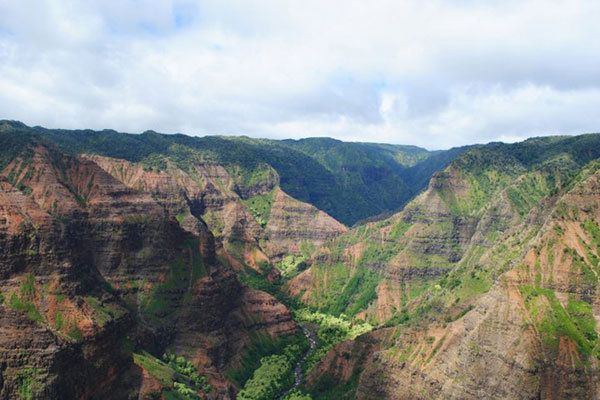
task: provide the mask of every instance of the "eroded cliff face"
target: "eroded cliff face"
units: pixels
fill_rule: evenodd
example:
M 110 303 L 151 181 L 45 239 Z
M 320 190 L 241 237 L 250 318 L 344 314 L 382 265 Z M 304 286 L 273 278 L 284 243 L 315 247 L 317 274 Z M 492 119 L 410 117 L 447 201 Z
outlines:
M 186 356 L 213 387 L 209 393 L 199 392 L 200 396 L 224 399 L 233 398 L 237 389 L 225 378 L 225 371 L 238 362 L 246 345 L 257 335 L 276 337 L 293 335 L 298 331 L 287 309 L 270 296 L 241 285 L 232 271 L 217 260 L 213 236 L 200 217 L 182 220 L 185 231 L 171 214 L 186 200 L 186 194 L 159 191 L 160 197 L 125 185 L 106 172 L 90 159 L 71 157 L 36 139 L 4 169 L 0 183 L 0 245 L 2 249 L 0 274 L 2 349 L 0 356 L 0 395 L 4 398 L 133 398 L 161 390 L 165 383 L 157 381 L 145 367 L 133 363 L 132 348 L 139 348 L 158 355 L 166 351 Z M 171 184 L 168 179 L 156 179 L 157 187 Z
M 170 214 L 176 217 L 184 229 L 197 233 L 195 227 L 198 219 L 204 220 L 220 245 L 217 251 L 224 250 L 221 256 L 229 260 L 233 267 L 243 272 L 243 264 L 260 272 L 272 271 L 270 279 L 278 278 L 276 269 L 265 268 L 264 263 L 277 262 L 287 255 L 298 256 L 312 252 L 326 241 L 346 231 L 346 227 L 312 205 L 294 199 L 283 192 L 279 187 L 275 172 L 267 168 L 267 176 L 252 183 L 243 183 L 239 173 L 233 176 L 222 166 L 213 162 L 197 160 L 185 171 L 167 159 L 163 169 L 97 155 L 84 155 L 86 159 L 93 160 L 107 172 L 130 187 L 149 193 L 168 210 Z
M 322 244 L 346 231 L 346 227 L 322 211 L 309 204 L 294 199 L 278 188 L 273 195 L 273 199 L 265 229 L 267 237 L 266 251 L 273 259 L 280 259 L 288 255 L 300 255 L 304 253 L 313 251 L 319 248 Z
M 312 266 L 290 282 L 290 294 L 301 296 L 304 301 L 325 309 L 332 307 L 332 298 L 345 293 L 347 303 L 342 311 L 376 322 L 383 322 L 415 304 L 421 293 L 433 282 L 448 276 L 445 282 L 452 287 L 452 278 L 461 274 L 452 271 L 471 271 L 481 261 L 488 259 L 501 264 L 492 274 L 485 273 L 480 284 L 473 293 L 467 292 L 468 297 L 485 288 L 489 288 L 498 271 L 507 268 L 511 261 L 510 256 L 521 250 L 520 246 L 506 243 L 501 247 L 497 239 L 525 231 L 529 232 L 540 227 L 541 221 L 533 215 L 527 217 L 531 210 L 550 190 L 548 182 L 554 182 L 554 173 L 543 168 L 530 172 L 516 162 L 512 169 L 503 172 L 496 166 L 474 172 L 456 165 L 434 175 L 427 190 L 415 198 L 400 212 L 387 219 L 357 227 L 327 243 L 321 251 L 316 252 L 308 262 Z M 528 203 L 516 206 L 514 192 L 527 197 Z M 349 286 L 338 282 L 358 280 L 351 292 Z M 537 182 L 544 188 L 530 187 Z M 529 192 L 540 190 L 535 195 Z M 467 155 L 478 159 L 478 155 Z M 557 182 L 562 178 L 558 173 Z
M 106 283 L 98 271 L 74 250 L 85 242 L 79 240 L 78 226 L 70 226 L 55 219 L 35 202 L 3 179 L 0 183 L 0 246 L 2 250 L 0 290 L 2 307 L 2 351 L 0 355 L 2 382 L 0 393 L 3 398 L 101 398 L 111 393 L 122 399 L 136 392 L 135 381 L 138 374 L 129 354 L 121 347 L 121 333 L 132 327 L 132 321 L 122 303 L 106 289 Z M 121 376 L 129 377 L 129 381 L 120 381 Z
M 464 198 L 476 199 L 473 189 L 475 180 L 471 177 L 455 191 L 448 191 L 446 182 L 433 181 L 430 189 L 394 219 L 428 221 L 414 210 L 442 210 L 437 217 L 469 211 L 469 218 L 475 218 L 475 223 L 453 223 L 455 233 L 440 241 L 437 236 L 422 237 L 415 246 L 425 254 L 432 248 L 436 254 L 458 254 L 461 260 L 449 266 L 448 272 L 411 299 L 407 294 L 400 304 L 403 309 L 387 322 L 398 326 L 392 338 L 380 338 L 378 329 L 360 340 L 375 342 L 364 355 L 346 357 L 347 363 L 361 374 L 353 379 L 340 364 L 355 346 L 345 343 L 332 350 L 317 367 L 320 374 L 332 376 L 339 386 L 349 385 L 356 379 L 354 395 L 360 399 L 482 399 L 527 399 L 598 398 L 598 302 L 597 298 L 600 207 L 599 167 L 595 161 L 575 174 L 565 170 L 563 162 L 546 164 L 537 169 L 518 172 L 477 210 L 471 208 L 477 202 L 465 202 Z M 319 271 L 312 268 L 296 280 L 297 285 L 319 278 Z M 446 251 L 442 245 L 451 239 L 460 244 L 455 251 Z M 404 274 L 405 283 L 397 286 L 401 294 L 415 277 Z M 447 171 L 441 178 L 452 182 L 455 171 Z M 374 304 L 381 305 L 382 293 L 378 290 Z M 405 235 L 413 239 L 413 225 L 405 230 Z M 308 384 L 314 391 L 319 388 L 315 378 Z M 379 282 L 390 286 L 389 275 Z

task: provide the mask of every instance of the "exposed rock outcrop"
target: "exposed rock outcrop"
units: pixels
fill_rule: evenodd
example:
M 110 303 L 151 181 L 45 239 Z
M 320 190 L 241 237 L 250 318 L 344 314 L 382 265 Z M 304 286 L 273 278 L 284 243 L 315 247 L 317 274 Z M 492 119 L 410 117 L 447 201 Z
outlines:
M 226 369 L 237 362 L 251 336 L 266 335 L 274 338 L 295 334 L 297 329 L 287 309 L 270 296 L 241 285 L 233 272 L 216 260 L 214 239 L 201 218 L 181 221 L 194 234 L 184 231 L 170 214 L 185 197 L 168 199 L 168 193 L 157 202 L 150 193 L 136 190 L 118 181 L 90 160 L 65 155 L 41 141 L 36 140 L 4 169 L 0 188 L 1 299 L 3 339 L 0 367 L 2 374 L 0 394 L 6 398 L 13 398 L 24 391 L 33 397 L 94 399 L 107 398 L 131 398 L 157 387 L 146 383 L 152 379 L 133 362 L 131 346 L 139 346 L 158 355 L 167 349 L 189 357 L 212 384 L 212 398 L 227 399 L 234 398 L 236 390 L 223 374 Z

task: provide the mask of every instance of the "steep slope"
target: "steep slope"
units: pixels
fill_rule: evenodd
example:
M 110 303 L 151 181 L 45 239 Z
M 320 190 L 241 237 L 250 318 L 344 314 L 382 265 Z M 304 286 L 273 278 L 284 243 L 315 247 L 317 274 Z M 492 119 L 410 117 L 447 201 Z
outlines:
M 199 218 L 193 235 L 182 230 L 174 218 L 169 217 L 169 204 L 156 202 L 149 194 L 127 187 L 88 159 L 79 159 L 61 153 L 40 138 L 23 131 L 0 132 L 3 159 L 0 198 L 0 240 L 3 249 L 0 286 L 2 314 L 3 346 L 0 355 L 0 392 L 3 398 L 129 398 L 137 393 L 191 391 L 202 397 L 208 393 L 215 398 L 233 398 L 236 390 L 224 373 L 240 364 L 246 347 L 259 338 L 272 339 L 295 336 L 297 330 L 286 308 L 269 295 L 240 285 L 232 271 L 216 260 L 214 237 Z M 160 361 L 147 354 L 132 357 L 132 350 L 161 354 L 166 350 L 193 362 L 191 367 L 178 372 L 179 365 L 163 367 Z M 170 370 L 169 380 L 156 372 L 162 368 Z
M 312 267 L 292 281 L 291 290 L 323 309 L 348 313 L 397 327 L 392 340 L 378 338 L 378 331 L 368 334 L 374 349 L 359 358 L 354 388 L 348 374 L 332 368 L 346 358 L 345 343 L 333 350 L 315 370 L 340 387 L 349 387 L 348 395 L 366 399 L 461 398 L 597 398 L 597 378 L 596 325 L 597 247 L 594 241 L 597 230 L 599 201 L 597 164 L 588 162 L 598 157 L 598 135 L 587 135 L 582 137 L 536 139 L 513 145 L 494 144 L 467 152 L 433 179 L 428 190 L 408 205 L 403 212 L 386 221 L 359 228 L 335 240 L 328 253 L 315 256 Z M 317 394 L 319 386 L 315 375 L 308 388 Z M 347 284 L 335 284 L 344 274 L 350 278 Z M 352 267 L 344 271 L 338 262 L 346 263 Z M 340 296 L 347 296 L 342 304 L 336 301 Z
M 344 226 L 313 206 L 296 200 L 284 193 L 278 186 L 278 175 L 268 168 L 262 179 L 251 185 L 245 185 L 247 197 L 245 201 L 235 192 L 236 182 L 221 165 L 201 159 L 189 160 L 188 167 L 183 170 L 169 158 L 157 158 L 153 166 L 96 155 L 83 155 L 87 159 L 92 160 L 113 176 L 133 188 L 149 193 L 168 210 L 169 214 L 176 217 L 182 227 L 195 233 L 198 228 L 198 220 L 204 220 L 220 245 L 216 252 L 221 253 L 221 245 L 225 252 L 221 256 L 229 260 L 235 268 L 243 272 L 244 264 L 260 272 L 269 272 L 272 279 L 277 277 L 276 270 L 272 270 L 269 264 L 289 255 L 298 256 L 302 254 L 302 249 L 313 249 L 347 229 Z
M 266 252 L 273 257 L 281 258 L 287 255 L 302 255 L 303 251 L 319 248 L 323 243 L 346 231 L 346 227 L 312 205 L 295 200 L 280 189 L 275 189 L 265 227 L 267 237 Z
M 150 131 L 137 136 L 108 130 L 98 132 L 89 130 L 81 131 L 53 130 L 36 127 L 32 131 L 40 133 L 53 141 L 63 150 L 74 154 L 93 153 L 134 162 L 152 161 L 156 155 L 170 155 L 184 162 L 192 151 L 200 153 L 203 157 L 224 167 L 235 181 L 234 191 L 244 199 L 256 195 L 252 188 L 265 179 L 265 171 L 271 169 L 277 172 L 282 190 L 294 198 L 313 205 L 346 225 L 386 212 L 396 211 L 426 186 L 431 175 L 436 171 L 442 169 L 466 148 L 432 152 L 417 147 L 364 143 L 349 143 L 327 138 L 304 139 L 299 141 L 286 140 L 281 141 L 240 137 L 223 137 L 209 136 L 200 138 L 181 135 L 163 135 Z M 14 125 L 19 123 L 4 121 Z
M 385 220 L 360 226 L 326 244 L 327 249 L 313 256 L 312 267 L 294 280 L 291 284 L 292 294 L 303 294 L 303 299 L 332 312 L 349 312 L 352 316 L 362 310 L 375 320 L 382 321 L 398 312 L 432 282 L 448 274 L 457 266 L 467 263 L 471 269 L 483 257 L 507 257 L 506 250 L 513 252 L 518 250 L 511 244 L 502 250 L 498 247 L 498 237 L 520 232 L 528 213 L 541 201 L 559 190 L 591 156 L 579 152 L 581 144 L 589 140 L 585 135 L 563 145 L 566 155 L 553 152 L 559 145 L 552 140 L 511 145 L 494 144 L 469 151 L 458 158 L 445 170 L 434 175 L 428 189 L 407 205 L 403 211 Z M 491 277 L 487 275 L 480 285 L 473 285 L 476 292 L 491 285 Z M 523 151 L 522 146 L 535 156 L 520 159 L 513 155 Z M 532 162 L 531 157 L 540 158 Z M 475 293 L 464 293 L 469 296 Z

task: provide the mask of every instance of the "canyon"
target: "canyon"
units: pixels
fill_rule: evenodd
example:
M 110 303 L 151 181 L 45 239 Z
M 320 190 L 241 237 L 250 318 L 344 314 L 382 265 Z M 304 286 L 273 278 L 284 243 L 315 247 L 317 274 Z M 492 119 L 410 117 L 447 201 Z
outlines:
M 493 143 L 432 152 L 417 147 L 342 142 L 331 139 L 282 140 L 164 135 L 152 131 L 137 135 L 108 131 L 71 131 L 29 127 L 13 120 L 0 123 L 0 399 L 265 399 L 306 400 L 329 399 L 587 399 L 600 397 L 598 380 L 600 300 L 597 293 L 600 261 L 600 135 L 541 137 L 514 144 Z

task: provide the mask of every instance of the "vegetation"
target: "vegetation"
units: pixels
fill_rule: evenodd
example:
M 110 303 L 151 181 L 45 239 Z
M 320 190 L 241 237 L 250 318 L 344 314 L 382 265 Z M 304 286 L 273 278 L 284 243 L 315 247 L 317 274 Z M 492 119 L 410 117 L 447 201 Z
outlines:
M 17 383 L 17 392 L 22 400 L 29 400 L 33 399 L 36 389 L 39 370 L 35 368 L 25 368 L 18 371 L 16 375 Z
M 312 398 L 310 395 L 302 393 L 299 389 L 294 389 L 283 398 L 282 400 L 312 400 Z
M 264 358 L 275 355 L 284 355 L 290 364 L 293 366 L 297 359 L 309 346 L 307 339 L 300 331 L 296 336 L 288 337 L 282 337 L 274 339 L 269 336 L 260 335 L 256 335 L 251 336 L 251 342 L 245 349 L 244 353 L 240 361 L 240 365 L 227 371 L 227 377 L 240 388 L 245 387 L 246 383 L 260 367 Z M 282 348 L 287 350 L 282 352 Z
M 312 305 L 322 312 L 330 314 L 335 316 L 339 316 L 343 313 L 349 317 L 353 317 L 361 311 L 366 309 L 369 305 L 376 297 L 376 289 L 381 279 L 378 273 L 365 266 L 358 267 L 355 271 L 351 271 L 345 264 L 340 262 L 330 265 L 312 265 L 313 271 L 316 280 L 321 281 L 327 280 L 328 285 L 313 288 L 313 294 L 314 302 Z
M 9 306 L 15 310 L 26 313 L 29 318 L 38 322 L 43 322 L 43 318 L 34 302 L 37 292 L 35 284 L 35 278 L 33 274 L 29 273 L 23 278 L 22 283 L 17 293 L 15 292 L 12 293 L 9 301 Z
M 293 278 L 299 273 L 307 267 L 305 263 L 306 259 L 304 256 L 300 256 L 288 255 L 281 260 L 278 265 L 278 268 L 284 278 L 289 279 Z
M 372 326 L 365 322 L 350 322 L 345 315 L 335 316 L 317 311 L 313 311 L 307 308 L 302 308 L 294 311 L 294 317 L 296 321 L 315 324 L 319 327 L 318 332 L 318 345 L 315 351 L 310 354 L 304 365 L 305 371 L 309 371 L 325 354 L 337 344 L 347 340 L 352 340 L 359 336 L 372 330 Z
M 175 260 L 170 263 L 171 270 L 165 281 L 154 288 L 152 294 L 143 300 L 144 312 L 147 316 L 157 322 L 164 324 L 176 317 L 172 312 L 174 307 L 174 302 L 182 299 L 172 294 L 177 293 L 189 293 L 189 291 L 196 280 L 206 275 L 206 271 L 197 239 L 190 237 L 183 243 L 189 257 L 186 261 L 182 254 L 178 254 Z
M 193 364 L 193 363 L 181 356 L 177 356 L 172 353 L 165 353 L 162 358 L 175 372 L 189 378 L 195 387 L 200 388 L 205 392 L 208 393 L 212 390 L 208 382 L 208 379 L 204 376 L 198 375 L 197 370 Z
M 359 375 L 359 371 L 355 370 L 352 375 L 347 381 L 342 383 L 338 378 L 328 373 L 322 375 L 317 378 L 315 383 L 310 388 L 310 393 L 312 398 L 320 400 L 352 400 L 356 398 L 355 393 L 358 386 Z
M 261 358 L 260 363 L 260 367 L 255 370 L 252 377 L 247 381 L 237 397 L 240 400 L 266 400 L 275 399 L 293 384 L 293 371 L 294 365 L 301 355 L 304 349 L 296 344 L 292 344 L 285 347 L 282 353 Z
M 248 208 L 250 212 L 253 216 L 259 225 L 264 228 L 267 224 L 269 219 L 271 206 L 273 201 L 273 197 L 276 189 L 272 189 L 272 190 L 265 194 L 255 196 L 251 198 L 244 201 Z
M 164 135 L 151 131 L 138 135 L 132 135 L 109 130 L 100 131 L 84 130 L 77 131 L 30 128 L 18 122 L 2 121 L 0 133 L 7 132 L 0 139 L 1 166 L 24 149 L 22 143 L 26 135 L 32 136 L 41 135 L 58 145 L 64 151 L 74 154 L 87 152 L 143 163 L 145 170 L 160 171 L 166 169 L 168 161 L 189 172 L 194 162 L 212 160 L 221 163 L 234 178 L 237 192 L 244 198 L 257 183 L 279 181 L 282 189 L 295 198 L 313 204 L 347 225 L 375 215 L 396 210 L 402 206 L 425 186 L 433 172 L 443 168 L 466 148 L 461 148 L 440 152 L 430 152 L 418 147 L 362 143 L 348 143 L 326 138 L 305 139 L 301 141 L 252 139 L 245 137 L 191 137 L 183 135 Z M 13 132 L 19 132 L 21 136 L 16 139 L 10 137 Z
M 542 342 L 554 355 L 558 355 L 560 338 L 564 336 L 576 344 L 579 354 L 589 358 L 593 353 L 596 357 L 600 356 L 597 346 L 598 336 L 595 328 L 596 324 L 592 306 L 588 303 L 570 298 L 565 310 L 551 289 L 525 285 L 520 287 L 533 322 L 536 326 L 542 338 Z
M 163 361 L 144 351 L 138 353 L 134 353 L 134 361 L 156 379 L 163 388 L 161 392 L 157 392 L 155 397 L 160 398 L 161 395 L 168 399 L 179 400 L 198 400 L 201 398 L 198 393 L 201 391 L 207 393 L 211 392 L 211 388 L 206 377 L 198 374 L 196 369 L 192 363 L 183 357 L 167 353 L 163 355 Z
M 345 143 L 330 139 L 276 141 L 245 138 L 167 136 L 150 131 L 138 136 L 109 131 L 64 131 L 29 128 L 17 123 L 1 122 L 0 127 L 0 167 L 19 157 L 7 173 L 9 182 L 27 194 L 32 193 L 27 183 L 36 172 L 31 168 L 28 144 L 49 139 L 71 153 L 89 151 L 142 163 L 147 171 L 162 171 L 172 164 L 191 172 L 196 162 L 213 161 L 222 164 L 234 179 L 235 189 L 262 228 L 268 223 L 277 181 L 291 196 L 310 202 L 348 224 L 381 212 L 397 210 L 424 187 L 432 173 L 454 160 L 449 168 L 437 174 L 431 195 L 435 197 L 436 211 L 427 210 L 428 204 L 411 203 L 402 215 L 358 226 L 328 243 L 326 257 L 312 259 L 314 286 L 310 309 L 283 294 L 284 282 L 269 283 L 261 274 L 249 268 L 239 278 L 250 287 L 270 293 L 292 308 L 295 320 L 318 328 L 318 348 L 306 359 L 305 372 L 310 371 L 333 346 L 369 332 L 374 327 L 356 317 L 371 306 L 384 279 L 387 266 L 405 270 L 396 290 L 401 298 L 387 321 L 379 321 L 377 327 L 447 325 L 465 316 L 477 305 L 477 296 L 489 291 L 500 275 L 520 262 L 538 232 L 536 211 L 549 207 L 584 176 L 581 168 L 596 169 L 586 163 L 600 156 L 600 136 L 537 138 L 515 144 L 498 143 L 438 153 L 412 147 L 359 143 Z M 571 268 L 568 284 L 579 294 L 556 298 L 551 278 L 540 263 L 540 247 L 533 247 L 538 261 L 526 267 L 532 283 L 520 287 L 528 313 L 523 329 L 533 325 L 541 337 L 543 348 L 556 355 L 565 340 L 575 346 L 583 361 L 600 354 L 592 303 L 598 285 L 600 238 L 600 226 L 592 217 L 596 212 L 560 201 L 551 216 L 559 221 L 550 227 L 554 241 L 570 232 L 572 221 L 582 222 L 579 239 L 583 253 L 567 248 L 558 257 Z M 292 383 L 294 365 L 308 346 L 304 336 L 276 339 L 254 334 L 239 361 L 226 375 L 241 389 L 239 396 L 241 400 L 278 398 Z M 170 272 L 141 303 L 145 317 L 164 326 L 173 320 L 182 296 L 206 272 L 197 242 L 185 241 L 184 250 L 172 263 Z M 197 399 L 199 393 L 212 391 L 205 376 L 199 376 L 193 364 L 184 358 L 165 353 L 162 360 L 142 351 L 134 359 L 165 387 L 157 396 L 176 399 Z M 358 383 L 358 372 L 343 384 L 327 373 L 320 377 L 308 395 L 296 389 L 285 400 L 342 399 L 351 397 Z M 43 319 L 35 305 L 41 299 L 33 275 L 29 274 L 8 298 L 0 297 L 0 301 L 42 323 Z M 302 242 L 302 256 L 286 256 L 278 265 L 285 280 L 296 277 L 314 251 L 308 242 Z M 89 295 L 84 301 L 94 311 L 93 320 L 102 326 L 122 310 Z M 55 310 L 55 328 L 79 340 L 82 336 L 81 329 Z M 65 172 L 76 159 L 63 156 L 55 161 L 62 182 L 70 188 Z M 444 342 L 431 336 L 425 339 L 433 350 L 423 362 L 428 363 Z M 22 375 L 23 397 L 30 396 L 32 379 Z M 233 242 L 227 249 L 233 256 L 245 249 Z M 82 206 L 86 207 L 86 195 L 70 189 Z M 463 240 L 466 230 L 477 230 L 473 241 Z M 275 188 L 257 196 L 255 187 Z M 141 220 L 125 220 L 124 226 L 145 222 Z M 266 272 L 273 266 L 264 262 L 260 268 Z M 509 224 L 519 224 L 517 229 L 510 233 Z M 180 223 L 188 214 L 175 216 Z M 551 265 L 555 252 L 548 253 Z

